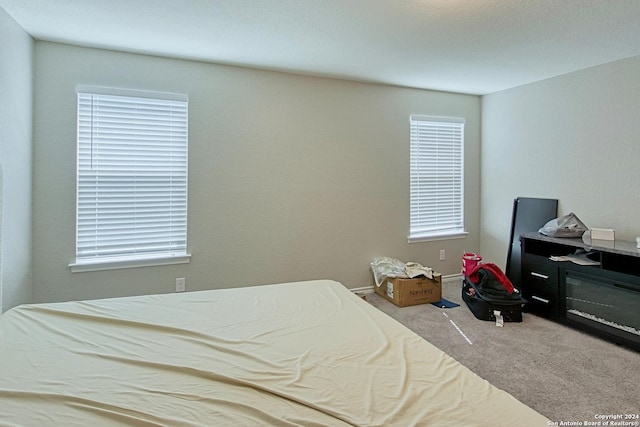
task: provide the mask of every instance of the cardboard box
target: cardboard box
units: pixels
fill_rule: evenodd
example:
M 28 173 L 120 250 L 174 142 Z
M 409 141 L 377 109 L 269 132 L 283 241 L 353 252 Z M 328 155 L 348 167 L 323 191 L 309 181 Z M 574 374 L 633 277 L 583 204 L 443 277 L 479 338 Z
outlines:
M 409 278 L 387 278 L 379 287 L 374 285 L 375 292 L 396 305 L 401 307 L 436 302 L 442 300 L 441 278 L 441 274 L 434 272 L 433 279 L 423 278 L 407 279 Z
M 611 241 L 615 240 L 615 233 L 613 229 L 608 229 L 592 228 L 590 229 L 591 235 L 591 239 L 594 240 L 607 240 Z

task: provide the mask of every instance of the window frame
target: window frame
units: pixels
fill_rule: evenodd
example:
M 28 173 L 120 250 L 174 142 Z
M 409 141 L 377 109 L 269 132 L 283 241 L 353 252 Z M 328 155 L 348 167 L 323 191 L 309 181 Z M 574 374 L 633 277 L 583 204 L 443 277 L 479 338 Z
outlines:
M 410 116 L 410 180 L 409 233 L 407 238 L 409 243 L 464 238 L 469 234 L 465 229 L 464 201 L 465 197 L 464 172 L 464 141 L 465 119 L 461 117 L 451 117 L 414 114 Z M 424 164 L 420 165 L 420 151 L 432 153 L 437 150 L 438 144 L 443 145 L 452 144 L 447 150 L 457 150 L 458 153 L 449 153 L 449 157 L 443 156 L 447 162 L 452 162 L 450 166 L 445 165 L 444 169 L 449 169 L 447 178 L 451 179 L 454 193 L 453 201 L 449 203 L 453 206 L 448 211 L 453 220 L 441 222 L 433 219 L 434 227 L 424 227 L 425 219 L 429 214 L 420 215 L 420 194 L 424 197 L 426 192 L 420 189 L 420 175 L 424 175 Z M 419 132 L 424 134 L 429 126 L 431 132 L 437 132 L 438 127 L 450 128 L 451 131 L 459 132 L 440 138 L 432 136 L 421 138 Z M 421 210 L 425 209 L 424 203 Z M 418 130 L 419 125 L 423 128 Z M 443 172 L 437 176 L 442 176 Z
M 187 250 L 188 220 L 187 216 L 188 196 L 188 96 L 180 94 L 155 92 L 79 85 L 76 89 L 77 96 L 76 101 L 77 115 L 76 156 L 76 190 L 75 261 L 68 265 L 72 272 L 79 272 L 117 269 L 188 263 L 191 256 Z M 81 142 L 81 138 L 86 138 L 86 130 L 81 132 L 81 123 L 86 126 L 87 120 L 81 118 L 81 94 L 100 97 L 104 96 L 111 97 L 142 98 L 141 102 L 177 102 L 184 110 L 183 126 L 178 129 L 184 133 L 184 137 L 178 137 L 179 145 L 184 144 L 180 149 L 184 153 L 183 158 L 184 172 L 169 172 L 167 176 L 183 178 L 185 184 L 178 186 L 184 190 L 184 200 L 175 205 L 171 200 L 171 207 L 162 207 L 159 212 L 169 212 L 170 216 L 174 207 L 184 208 L 183 222 L 184 236 L 184 243 L 173 247 L 169 244 L 161 250 L 154 250 L 146 249 L 137 254 L 134 249 L 126 253 L 119 253 L 112 256 L 103 254 L 87 255 L 81 255 L 79 247 L 80 208 L 81 162 L 86 156 L 81 158 L 81 146 L 86 147 L 86 141 Z M 137 174 L 142 166 L 132 166 L 127 172 L 122 172 L 121 177 L 133 171 Z M 92 115 L 89 121 L 91 132 L 91 144 L 93 144 L 94 119 Z M 174 190 L 173 183 L 162 195 L 168 200 L 167 193 Z M 130 224 L 138 224 L 134 219 Z M 182 238 L 182 230 L 178 234 Z M 171 161 L 175 160 L 172 154 Z M 152 144 L 157 144 L 154 139 Z

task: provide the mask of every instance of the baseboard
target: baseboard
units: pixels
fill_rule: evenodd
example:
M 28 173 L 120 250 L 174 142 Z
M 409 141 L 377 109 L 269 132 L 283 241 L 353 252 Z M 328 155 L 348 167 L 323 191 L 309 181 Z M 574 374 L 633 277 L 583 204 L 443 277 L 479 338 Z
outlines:
M 360 287 L 356 288 L 350 288 L 349 290 L 353 292 L 353 293 L 362 294 L 367 294 L 372 293 L 374 292 L 374 288 L 372 284 L 371 286 Z
M 371 286 L 367 286 L 355 288 L 350 288 L 350 291 L 360 294 L 365 294 L 374 293 L 374 289 L 373 285 L 369 285 Z M 457 282 L 462 280 L 462 274 L 453 274 L 451 275 L 442 276 L 442 283 L 448 283 Z
M 461 275 L 463 274 L 459 273 L 457 274 L 453 274 L 445 276 L 443 276 L 443 282 L 448 282 L 461 281 L 463 276 Z

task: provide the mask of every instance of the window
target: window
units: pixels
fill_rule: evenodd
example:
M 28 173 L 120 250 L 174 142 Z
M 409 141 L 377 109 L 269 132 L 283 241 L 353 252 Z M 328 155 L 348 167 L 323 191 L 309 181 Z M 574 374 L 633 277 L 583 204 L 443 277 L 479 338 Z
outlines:
M 442 238 L 463 237 L 466 233 L 464 229 L 464 197 L 463 164 L 464 119 L 413 115 L 410 119 L 410 227 L 409 242 Z
M 187 125 L 188 101 L 186 96 L 94 88 L 78 89 L 76 262 L 70 265 L 73 271 L 131 267 L 159 264 L 188 262 L 189 256 L 186 252 L 187 211 Z

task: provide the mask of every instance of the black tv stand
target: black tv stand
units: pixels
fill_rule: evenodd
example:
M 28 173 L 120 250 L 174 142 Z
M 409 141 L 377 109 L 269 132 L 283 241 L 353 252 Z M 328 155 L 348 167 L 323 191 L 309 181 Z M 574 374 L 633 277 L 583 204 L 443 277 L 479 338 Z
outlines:
M 520 236 L 522 260 L 520 290 L 528 302 L 526 310 L 582 330 L 627 347 L 640 351 L 640 249 L 636 248 L 635 242 L 619 241 L 584 241 L 580 238 L 553 238 L 537 233 L 527 233 Z M 572 260 L 562 260 L 569 256 Z

